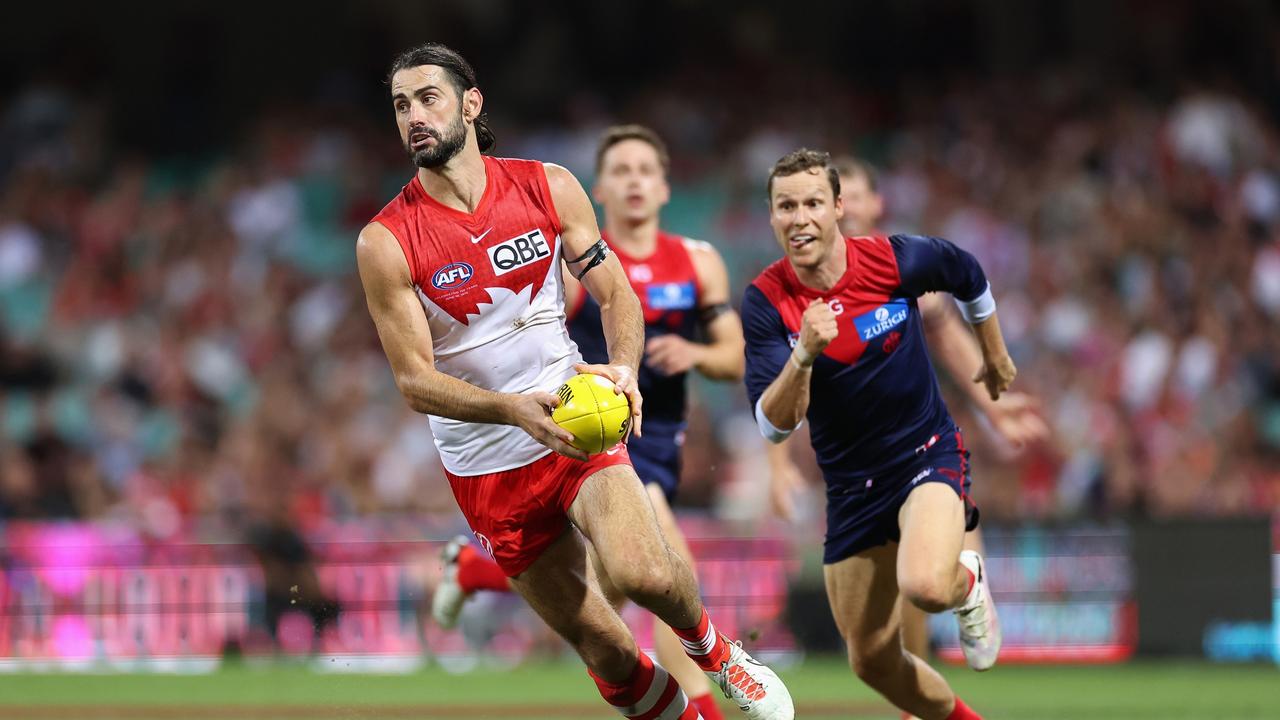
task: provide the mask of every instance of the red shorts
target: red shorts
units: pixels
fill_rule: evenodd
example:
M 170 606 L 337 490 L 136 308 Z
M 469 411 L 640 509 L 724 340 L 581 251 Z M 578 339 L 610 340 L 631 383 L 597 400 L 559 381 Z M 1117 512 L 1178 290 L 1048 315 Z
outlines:
M 569 525 L 567 512 L 587 478 L 604 468 L 631 464 L 625 445 L 620 443 L 613 451 L 594 455 L 586 461 L 579 461 L 553 452 L 527 465 L 509 470 L 474 476 L 457 476 L 445 470 L 457 502 L 479 542 L 494 559 L 508 577 L 515 577 L 529 567 L 548 546 L 560 537 Z

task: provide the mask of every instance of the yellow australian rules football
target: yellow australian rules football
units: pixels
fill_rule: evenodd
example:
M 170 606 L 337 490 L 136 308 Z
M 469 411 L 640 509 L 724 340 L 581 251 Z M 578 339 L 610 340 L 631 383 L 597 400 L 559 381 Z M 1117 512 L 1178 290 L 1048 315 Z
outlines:
M 575 436 L 572 445 L 590 454 L 597 454 L 611 449 L 625 437 L 630 426 L 631 410 L 626 396 L 615 392 L 615 384 L 603 376 L 592 374 L 579 374 L 567 380 L 557 391 L 561 403 L 552 410 L 552 420 Z

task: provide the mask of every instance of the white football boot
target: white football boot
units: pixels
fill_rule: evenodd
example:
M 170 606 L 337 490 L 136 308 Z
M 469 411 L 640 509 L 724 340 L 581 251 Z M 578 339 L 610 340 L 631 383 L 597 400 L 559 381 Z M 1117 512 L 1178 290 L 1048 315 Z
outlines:
M 1001 645 L 1002 634 L 994 602 L 991 596 L 983 561 L 979 554 L 970 550 L 960 552 L 959 561 L 976 576 L 973 586 L 962 604 L 953 610 L 958 624 L 960 645 L 967 663 L 975 671 L 984 671 L 995 665 Z
M 775 673 L 767 667 L 756 661 L 736 642 L 732 642 L 722 636 L 729 649 L 729 656 L 718 671 L 707 671 L 708 678 L 720 688 L 727 698 L 735 702 L 749 720 L 793 720 L 795 715 L 793 702 L 786 687 Z
M 469 543 L 469 537 L 460 534 L 448 542 L 441 552 L 441 558 L 444 564 L 444 570 L 439 584 L 435 590 L 432 600 L 432 617 L 439 626 L 445 629 L 452 629 L 456 625 L 467 596 L 457 581 L 458 567 L 458 558 L 461 552 Z

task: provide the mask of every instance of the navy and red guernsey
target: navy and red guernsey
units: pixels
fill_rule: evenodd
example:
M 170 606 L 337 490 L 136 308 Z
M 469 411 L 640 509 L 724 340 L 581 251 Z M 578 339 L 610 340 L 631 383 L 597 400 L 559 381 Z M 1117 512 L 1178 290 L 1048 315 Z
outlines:
M 646 340 L 662 335 L 675 334 L 692 342 L 698 333 L 702 290 L 688 245 L 692 241 L 659 230 L 655 250 L 645 258 L 636 257 L 611 244 L 642 306 Z M 643 483 L 659 485 L 670 503 L 675 499 L 681 474 L 681 450 L 684 440 L 686 411 L 687 373 L 669 375 L 658 372 L 642 360 L 637 379 L 644 402 L 644 435 L 628 439 L 628 450 L 634 468 Z M 568 321 L 569 332 L 587 363 L 608 363 L 608 355 L 599 306 L 584 290 L 582 300 Z
M 698 333 L 701 289 L 693 261 L 683 237 L 659 231 L 655 250 L 645 258 L 633 257 L 611 242 L 610 248 L 620 261 L 631 285 L 641 303 L 645 326 L 645 341 L 663 334 L 675 334 L 692 341 Z M 683 422 L 686 414 L 686 373 L 671 375 L 660 374 L 642 361 L 637 380 L 644 402 L 645 423 L 651 420 Z M 585 291 L 578 308 L 568 319 L 567 327 L 586 363 L 608 363 L 608 355 L 599 306 Z
M 825 292 L 803 285 L 786 257 L 772 264 L 747 288 L 741 308 L 746 340 L 746 382 L 749 398 L 767 436 L 770 429 L 759 411 L 760 397 L 785 367 L 800 332 L 802 314 L 813 299 L 826 300 L 837 316 L 838 336 L 813 363 L 807 419 L 817 460 L 830 487 L 865 482 L 870 488 L 872 475 L 895 474 L 943 438 L 958 445 L 966 459 L 959 433 L 942 399 L 925 344 L 916 298 L 929 291 L 947 291 L 982 318 L 995 309 L 984 272 L 973 256 L 945 240 L 919 236 L 895 235 L 843 239 L 847 247 L 848 269 L 832 289 Z

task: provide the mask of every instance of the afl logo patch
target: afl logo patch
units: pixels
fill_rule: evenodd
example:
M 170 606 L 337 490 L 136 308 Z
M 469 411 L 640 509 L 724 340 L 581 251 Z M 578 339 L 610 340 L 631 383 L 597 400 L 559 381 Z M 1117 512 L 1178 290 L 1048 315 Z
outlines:
M 443 290 L 458 288 L 468 283 L 473 278 L 473 266 L 464 262 L 454 262 L 437 269 L 432 276 L 432 284 L 435 288 Z

